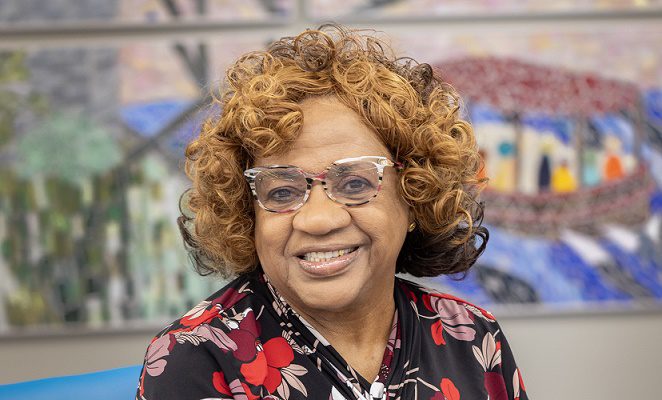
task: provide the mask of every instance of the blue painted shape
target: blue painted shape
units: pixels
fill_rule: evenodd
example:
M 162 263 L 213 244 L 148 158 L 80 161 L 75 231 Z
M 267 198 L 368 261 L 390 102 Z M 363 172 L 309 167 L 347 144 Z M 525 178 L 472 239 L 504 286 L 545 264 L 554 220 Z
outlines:
M 657 184 L 658 188 L 662 188 L 662 153 L 651 146 L 645 143 L 644 143 L 641 148 L 642 157 L 648 165 L 648 169 Z
M 570 279 L 561 273 L 554 263 L 550 242 L 546 239 L 520 235 L 489 225 L 488 228 L 490 232 L 490 238 L 485 252 L 478 261 L 498 270 L 520 279 L 534 288 L 541 302 L 548 304 L 557 303 L 569 303 L 580 302 L 583 298 L 581 284 Z
M 601 240 L 601 247 L 608 251 L 620 268 L 633 278 L 637 283 L 650 291 L 657 299 L 662 299 L 662 277 L 660 276 L 658 267 L 654 264 L 653 260 L 646 260 L 641 258 L 640 255 L 629 252 L 608 240 Z
M 215 118 L 221 114 L 221 108 L 215 103 L 207 107 L 202 108 L 195 113 L 187 117 L 180 126 L 175 129 L 173 134 L 167 139 L 166 144 L 168 151 L 177 157 L 181 157 L 184 155 L 184 151 L 189 142 L 190 142 L 200 134 L 202 126 L 207 119 Z
M 152 137 L 179 116 L 194 103 L 189 100 L 172 99 L 174 100 L 165 100 L 145 103 L 126 105 L 121 108 L 120 113 L 121 117 L 125 124 L 142 136 L 147 137 Z
M 30 381 L 4 385 L 0 385 L 0 400 L 40 400 L 44 399 L 55 400 L 87 399 L 104 400 L 131 400 L 135 397 L 142 365 L 135 365 L 127 367 L 79 375 L 58 377 Z
M 551 133 L 560 141 L 566 145 L 570 144 L 572 138 L 573 126 L 574 125 L 572 121 L 568 119 L 560 117 L 556 117 L 540 114 L 526 114 L 522 116 L 521 121 L 523 125 L 541 133 Z
M 649 121 L 653 124 L 658 126 L 662 126 L 662 89 L 650 89 L 652 90 L 645 91 L 643 95 L 643 99 L 645 110 L 646 115 Z
M 515 155 L 515 149 L 514 144 L 506 142 L 501 142 L 498 147 L 499 155 L 503 157 L 511 157 Z
M 438 277 L 427 278 L 428 280 L 438 282 L 445 286 L 450 288 L 450 294 L 457 296 L 477 305 L 486 306 L 494 304 L 496 303 L 481 285 L 476 276 L 475 272 L 472 268 L 463 279 L 459 280 L 447 275 L 438 276 Z
M 468 108 L 471 121 L 473 124 L 490 123 L 500 123 L 502 124 L 507 123 L 507 118 L 500 112 L 496 109 L 486 104 L 480 103 L 471 103 Z
M 599 301 L 614 300 L 623 301 L 632 299 L 631 295 L 620 290 L 599 273 L 597 269 L 585 261 L 571 248 L 566 244 L 559 241 L 551 244 L 550 249 L 551 260 L 555 268 L 566 277 L 570 281 L 580 286 L 583 301 Z
M 658 190 L 651 195 L 650 204 L 650 208 L 652 213 L 655 214 L 662 213 L 662 190 Z
M 605 114 L 603 115 L 595 115 L 590 118 L 591 122 L 601 136 L 612 135 L 616 136 L 620 141 L 623 147 L 622 148 L 625 153 L 632 153 L 633 151 L 635 139 L 635 132 L 633 124 L 628 120 L 622 116 L 617 114 Z
M 493 226 L 489 226 L 490 234 L 490 240 L 486 250 L 479 260 L 496 269 L 505 272 L 522 280 L 535 288 L 541 302 L 550 305 L 575 304 L 585 302 L 612 300 L 630 300 L 632 296 L 621 291 L 604 277 L 600 273 L 595 267 L 586 262 L 568 246 L 564 242 L 522 236 L 503 230 Z
M 200 134 L 201 128 L 204 121 L 203 119 L 197 116 L 190 119 L 185 120 L 181 125 L 177 127 L 173 134 L 166 140 L 166 149 L 174 155 L 178 157 L 183 157 L 186 146 L 195 138 Z

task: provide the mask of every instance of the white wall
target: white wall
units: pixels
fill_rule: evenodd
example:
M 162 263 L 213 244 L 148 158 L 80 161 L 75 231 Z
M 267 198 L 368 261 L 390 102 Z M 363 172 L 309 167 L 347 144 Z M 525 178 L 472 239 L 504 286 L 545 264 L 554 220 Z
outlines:
M 661 399 L 659 386 L 662 376 L 662 313 L 622 313 L 615 315 L 588 315 L 521 318 L 501 318 L 500 323 L 515 353 L 531 399 L 538 400 L 584 400 L 623 399 L 652 400 Z M 132 334 L 122 333 L 43 338 L 0 339 L 0 384 L 44 377 L 79 373 L 131 365 L 140 363 L 153 332 Z
M 582 400 L 623 399 L 654 400 L 662 398 L 659 386 L 662 375 L 662 347 L 659 343 L 662 338 L 662 314 L 658 313 L 631 314 L 552 317 L 524 319 L 503 319 L 501 324 L 515 354 L 531 398 L 537 400 Z

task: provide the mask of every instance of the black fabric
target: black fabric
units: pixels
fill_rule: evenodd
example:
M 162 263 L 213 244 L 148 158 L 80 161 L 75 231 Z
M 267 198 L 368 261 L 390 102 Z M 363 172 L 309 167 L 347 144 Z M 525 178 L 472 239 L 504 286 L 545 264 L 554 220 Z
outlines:
M 416 399 L 459 400 L 484 399 L 501 400 L 527 399 L 522 380 L 505 337 L 491 314 L 461 299 L 429 290 L 397 277 L 394 295 L 396 310 L 391 333 L 377 378 L 371 383 L 354 371 L 331 345 L 290 307 L 262 274 L 257 273 L 237 278 L 158 334 L 148 348 L 136 399 L 331 399 Z

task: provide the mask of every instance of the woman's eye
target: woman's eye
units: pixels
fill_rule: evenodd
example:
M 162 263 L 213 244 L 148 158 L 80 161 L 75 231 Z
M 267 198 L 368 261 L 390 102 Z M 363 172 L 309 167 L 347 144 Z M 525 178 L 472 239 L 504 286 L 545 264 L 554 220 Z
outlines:
M 346 180 L 342 183 L 341 188 L 342 191 L 348 193 L 353 193 L 360 192 L 367 189 L 371 189 L 372 185 L 364 179 L 356 178 Z
M 291 200 L 297 196 L 297 191 L 290 188 L 284 187 L 274 189 L 270 191 L 268 197 L 270 200 L 284 202 L 282 201 L 287 201 Z

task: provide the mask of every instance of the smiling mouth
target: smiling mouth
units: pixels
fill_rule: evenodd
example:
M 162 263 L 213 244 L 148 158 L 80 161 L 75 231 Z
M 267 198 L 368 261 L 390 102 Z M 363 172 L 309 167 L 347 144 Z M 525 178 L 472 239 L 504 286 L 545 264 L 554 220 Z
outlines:
M 298 256 L 298 258 L 311 262 L 322 262 L 329 261 L 341 256 L 352 253 L 358 249 L 358 247 L 353 247 L 334 251 L 320 252 L 309 252 L 302 255 Z

